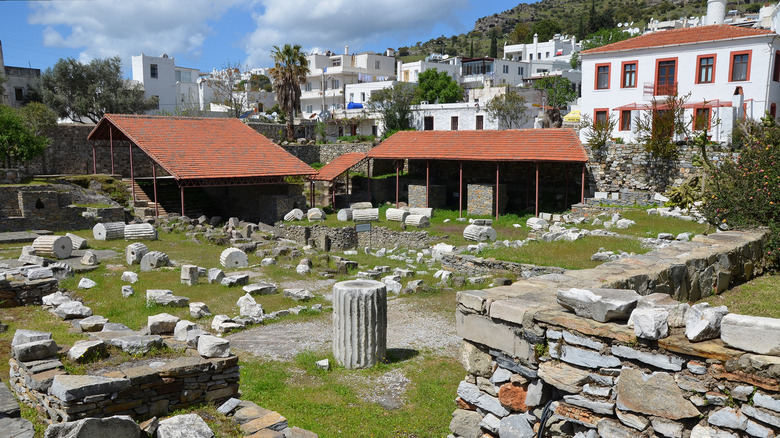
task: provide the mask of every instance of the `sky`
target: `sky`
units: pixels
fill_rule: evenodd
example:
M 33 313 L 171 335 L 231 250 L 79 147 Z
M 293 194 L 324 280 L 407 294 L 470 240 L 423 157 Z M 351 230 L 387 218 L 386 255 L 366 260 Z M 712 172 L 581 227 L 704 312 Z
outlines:
M 476 19 L 510 9 L 521 0 L 175 0 L 62 0 L 40 1 L 0 0 L 0 33 L 5 65 L 46 69 L 62 58 L 70 57 L 83 61 L 120 55 L 125 76 L 130 77 L 130 56 L 142 54 L 160 57 L 163 53 L 175 58 L 177 66 L 196 68 L 206 73 L 232 63 L 250 68 L 271 67 L 270 52 L 273 46 L 294 43 L 300 44 L 306 53 L 314 51 L 343 53 L 345 45 L 353 53 L 368 51 L 382 52 L 386 49 L 408 46 L 437 37 L 465 33 L 473 29 Z

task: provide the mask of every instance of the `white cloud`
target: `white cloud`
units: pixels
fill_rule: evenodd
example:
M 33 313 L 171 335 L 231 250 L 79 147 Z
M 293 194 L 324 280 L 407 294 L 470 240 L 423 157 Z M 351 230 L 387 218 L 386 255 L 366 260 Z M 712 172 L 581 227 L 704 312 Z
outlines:
M 371 47 L 388 38 L 407 42 L 422 35 L 427 35 L 436 24 L 444 24 L 455 30 L 459 24 L 455 14 L 468 6 L 468 0 L 292 0 L 258 0 L 261 6 L 253 16 L 258 28 L 246 38 L 247 65 L 270 66 L 270 51 L 273 45 L 292 44 L 301 44 L 306 51 L 319 50 L 331 50 L 341 54 L 345 46 L 350 46 L 350 52 L 358 50 L 383 50 L 387 47 Z
M 33 11 L 28 18 L 29 23 L 46 26 L 43 32 L 43 41 L 46 46 L 82 49 L 78 57 L 83 61 L 119 55 L 127 68 L 131 56 L 143 53 L 159 56 L 164 53 L 172 55 L 185 54 L 195 57 L 199 55 L 205 40 L 213 31 L 210 22 L 214 22 L 238 0 L 189 0 L 185 2 L 178 0 L 101 0 L 97 1 L 67 1 L 33 2 Z

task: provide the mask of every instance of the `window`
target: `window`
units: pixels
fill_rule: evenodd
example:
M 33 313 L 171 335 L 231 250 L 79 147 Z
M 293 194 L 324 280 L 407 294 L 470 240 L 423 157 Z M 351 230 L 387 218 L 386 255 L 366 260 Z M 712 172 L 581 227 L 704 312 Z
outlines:
M 523 75 L 523 67 L 518 67 L 518 72 L 517 74 L 521 76 Z
M 425 116 L 424 119 L 424 130 L 426 131 L 430 131 L 434 129 L 434 117 L 432 116 Z
M 780 51 L 776 51 L 775 54 L 773 73 L 773 81 L 777 82 L 780 81 Z
M 594 117 L 593 119 L 595 124 L 602 123 L 606 123 L 608 120 L 608 109 L 604 108 L 598 108 L 594 110 Z
M 376 60 L 375 63 L 375 69 L 379 70 L 380 69 L 380 65 L 381 65 L 379 60 Z
M 454 131 L 458 130 L 458 117 L 456 116 L 452 116 L 451 119 L 451 127 L 450 129 Z
M 730 79 L 732 81 L 747 81 L 751 78 L 749 77 L 750 63 L 750 57 L 751 51 L 743 51 L 741 52 L 732 52 L 731 54 Z
M 700 130 L 709 129 L 710 125 L 710 108 L 705 107 L 701 108 L 695 108 L 695 117 L 693 123 L 693 130 Z
M 596 64 L 596 89 L 609 89 L 610 85 L 610 64 Z
M 335 59 L 334 59 L 332 63 L 332 66 L 335 67 L 341 66 L 341 59 L 339 58 Z
M 307 105 L 306 108 L 306 112 L 308 113 L 312 113 L 313 111 L 313 105 Z
M 361 92 L 360 95 L 360 102 L 362 103 L 366 101 L 366 96 L 365 92 Z
M 340 81 L 334 79 L 332 82 L 332 87 L 333 89 L 337 89 L 340 88 Z
M 635 61 L 630 62 L 624 62 L 622 65 L 622 81 L 621 88 L 636 88 L 637 66 L 637 62 Z
M 550 52 L 545 52 L 545 57 L 548 58 L 550 57 Z
M 776 104 L 774 103 L 773 102 L 770 106 L 770 114 L 772 117 L 776 117 Z
M 508 65 L 504 65 L 502 70 L 503 70 L 504 75 L 509 73 L 509 67 Z
M 175 81 L 180 82 L 181 82 L 182 72 L 180 70 L 176 70 L 175 73 Z
M 677 58 L 671 59 L 660 59 L 657 63 L 656 74 L 655 95 L 672 95 L 676 93 L 676 66 Z
M 538 52 L 537 55 L 537 59 L 542 59 L 541 52 Z
M 620 131 L 630 131 L 631 129 L 631 111 L 629 110 L 622 110 L 620 114 Z
M 181 74 L 181 81 L 184 82 L 192 82 L 191 71 L 182 71 Z
M 311 82 L 308 82 L 305 84 L 304 91 L 312 91 L 312 84 Z
M 18 101 L 23 101 L 24 99 L 24 89 L 21 87 L 15 87 L 14 90 L 15 96 L 15 100 Z
M 483 130 L 484 128 L 484 116 L 482 115 L 477 115 L 476 118 L 476 130 Z
M 534 58 L 534 57 L 533 53 L 530 53 L 529 56 L 529 60 L 533 60 Z
M 696 80 L 696 83 L 710 83 L 714 82 L 715 54 L 711 55 L 701 55 L 697 57 L 697 64 L 698 68 Z
M 354 93 L 350 93 L 349 96 L 349 102 L 354 102 Z
M 158 65 L 156 64 L 150 64 L 150 74 L 151 78 L 158 78 Z

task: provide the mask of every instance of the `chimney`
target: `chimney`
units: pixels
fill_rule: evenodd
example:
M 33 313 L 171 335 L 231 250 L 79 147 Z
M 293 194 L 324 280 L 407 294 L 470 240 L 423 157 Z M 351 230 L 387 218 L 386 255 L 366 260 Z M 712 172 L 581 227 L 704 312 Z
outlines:
M 744 98 L 743 91 L 741 86 L 737 86 L 732 97 L 732 105 L 735 109 L 735 117 L 738 119 L 742 119 L 744 116 L 743 112 Z
M 726 8 L 727 0 L 707 0 L 707 25 L 719 24 L 723 24 L 725 19 Z
M 344 54 L 347 55 L 349 54 L 349 46 L 347 45 L 345 45 Z

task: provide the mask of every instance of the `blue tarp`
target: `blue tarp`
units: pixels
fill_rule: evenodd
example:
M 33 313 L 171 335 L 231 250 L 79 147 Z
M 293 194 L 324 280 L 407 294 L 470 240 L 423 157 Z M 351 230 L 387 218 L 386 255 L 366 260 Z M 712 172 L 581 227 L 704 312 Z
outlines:
M 363 108 L 363 104 L 351 102 L 350 101 L 347 105 L 347 109 L 361 109 Z

